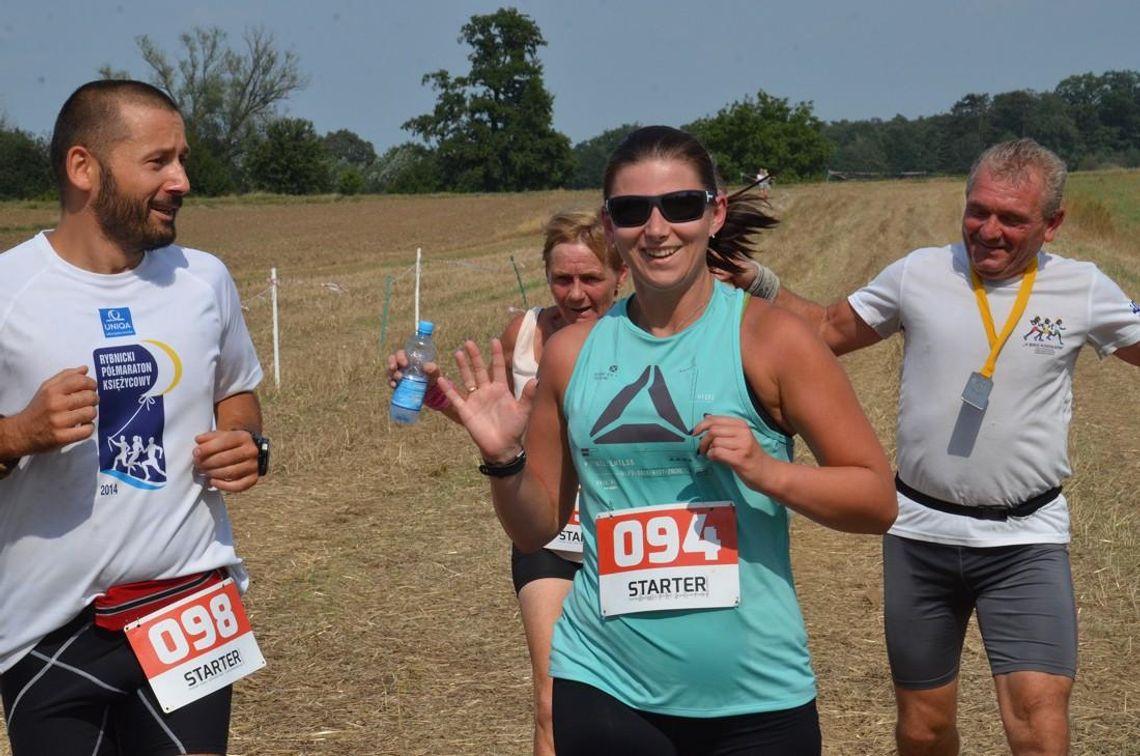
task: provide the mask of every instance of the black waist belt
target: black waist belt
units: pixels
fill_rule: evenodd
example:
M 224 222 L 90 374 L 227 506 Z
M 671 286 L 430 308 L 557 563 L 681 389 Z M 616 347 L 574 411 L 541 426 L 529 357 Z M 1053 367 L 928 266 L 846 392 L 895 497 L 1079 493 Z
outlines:
M 902 481 L 896 473 L 895 482 L 896 490 L 912 500 L 932 509 L 956 515 L 971 517 L 976 519 L 1004 521 L 1011 517 L 1025 517 L 1035 512 L 1058 497 L 1062 490 L 1061 486 L 1057 486 L 1012 506 L 968 506 L 946 501 L 933 497 L 914 489 Z

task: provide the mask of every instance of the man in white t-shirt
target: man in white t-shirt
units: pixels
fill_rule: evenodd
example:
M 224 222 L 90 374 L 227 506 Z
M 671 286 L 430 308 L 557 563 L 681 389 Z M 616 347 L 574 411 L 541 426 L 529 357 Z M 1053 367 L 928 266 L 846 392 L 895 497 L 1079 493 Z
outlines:
M 182 118 L 171 98 L 148 84 L 107 79 L 82 85 L 65 103 L 56 121 L 50 154 L 62 198 L 59 225 L 0 255 L 0 683 L 13 755 L 76 753 L 226 753 L 231 687 L 164 714 L 121 630 L 133 620 L 232 576 L 244 591 L 246 583 L 221 494 L 249 489 L 266 470 L 268 456 L 255 389 L 262 377 L 233 282 L 221 261 L 206 253 L 174 245 L 176 216 L 189 186 L 185 166 L 188 150 Z
M 1136 304 L 1092 264 L 1063 258 L 1041 249 L 1056 236 L 1065 216 L 1062 201 L 1066 169 L 1061 159 L 1029 138 L 995 145 L 981 155 L 968 176 L 961 245 L 916 250 L 887 267 L 867 286 L 825 308 L 780 287 L 776 275 L 763 266 L 737 283 L 808 318 L 838 355 L 864 347 L 898 332 L 905 334 L 897 441 L 899 516 L 884 540 L 885 626 L 898 707 L 897 740 L 900 754 L 958 754 L 956 711 L 958 662 L 968 618 L 975 609 L 993 673 L 1002 720 L 1013 754 L 1063 754 L 1068 752 L 1068 703 L 1076 667 L 1076 614 L 1068 559 L 1069 515 L 1060 484 L 1070 474 L 1067 447 L 1073 369 L 1080 347 L 1090 343 L 1102 358 L 1111 354 L 1140 366 L 1140 315 Z

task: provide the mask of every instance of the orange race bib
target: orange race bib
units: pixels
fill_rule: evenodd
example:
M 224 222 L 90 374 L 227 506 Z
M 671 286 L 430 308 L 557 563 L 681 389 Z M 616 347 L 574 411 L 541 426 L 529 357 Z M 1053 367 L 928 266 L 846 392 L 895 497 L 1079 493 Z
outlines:
M 599 514 L 595 520 L 598 557 L 600 608 L 603 617 L 650 611 L 736 607 L 740 602 L 739 573 L 735 508 L 733 502 L 701 502 L 649 506 Z
M 128 640 L 163 710 L 170 712 L 220 689 L 265 666 L 265 661 L 256 642 L 233 580 L 227 579 L 139 619 L 124 628 Z

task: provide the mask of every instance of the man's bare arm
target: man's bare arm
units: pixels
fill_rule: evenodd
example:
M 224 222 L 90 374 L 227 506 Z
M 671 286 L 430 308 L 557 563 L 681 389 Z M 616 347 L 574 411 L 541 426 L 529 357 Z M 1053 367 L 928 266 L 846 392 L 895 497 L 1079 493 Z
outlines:
M 1115 356 L 1134 366 L 1140 366 L 1140 342 L 1136 342 L 1138 343 L 1117 349 L 1114 353 Z
M 216 430 L 198 435 L 195 439 L 196 446 L 193 451 L 195 467 L 199 473 L 207 477 L 211 485 L 225 492 L 239 492 L 251 487 L 258 481 L 258 448 L 250 434 L 261 432 L 261 410 L 256 394 L 249 392 L 242 392 L 225 398 L 215 405 Z
M 742 271 L 735 275 L 717 275 L 723 280 L 771 302 L 798 315 L 810 324 L 834 353 L 840 355 L 877 343 L 882 338 L 857 315 L 846 298 L 839 299 L 826 307 L 790 291 L 769 268 L 754 260 L 749 260 Z

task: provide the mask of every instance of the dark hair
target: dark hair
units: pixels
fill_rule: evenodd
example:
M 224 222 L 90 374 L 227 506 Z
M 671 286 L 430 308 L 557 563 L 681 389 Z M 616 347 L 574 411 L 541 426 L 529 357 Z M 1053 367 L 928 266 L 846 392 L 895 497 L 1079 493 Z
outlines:
M 631 131 L 618 145 L 610 155 L 605 168 L 603 180 L 604 199 L 609 199 L 617 172 L 628 166 L 652 159 L 675 160 L 690 164 L 699 176 L 704 188 L 714 193 L 718 191 L 717 171 L 711 156 L 701 143 L 692 135 L 680 130 L 665 126 L 648 126 Z
M 609 198 L 616 175 L 623 168 L 648 160 L 674 160 L 687 163 L 695 170 L 704 188 L 715 193 L 720 190 L 716 165 L 711 155 L 696 137 L 686 132 L 668 126 L 648 126 L 633 131 L 624 138 L 611 154 L 605 168 L 603 183 L 605 199 Z M 767 213 L 769 205 L 764 195 L 752 185 L 727 197 L 727 213 L 724 225 L 715 237 L 710 239 L 707 260 L 708 265 L 735 274 L 744 269 L 738 260 L 751 257 L 755 234 L 778 223 L 777 219 Z
M 102 160 L 111 146 L 128 136 L 121 115 L 121 106 L 126 103 L 139 104 L 179 113 L 177 105 L 168 95 L 152 85 L 140 81 L 117 79 L 103 79 L 89 82 L 79 87 L 65 102 L 56 119 L 50 147 L 50 161 L 62 196 L 67 184 L 66 156 L 71 147 L 81 144 Z

